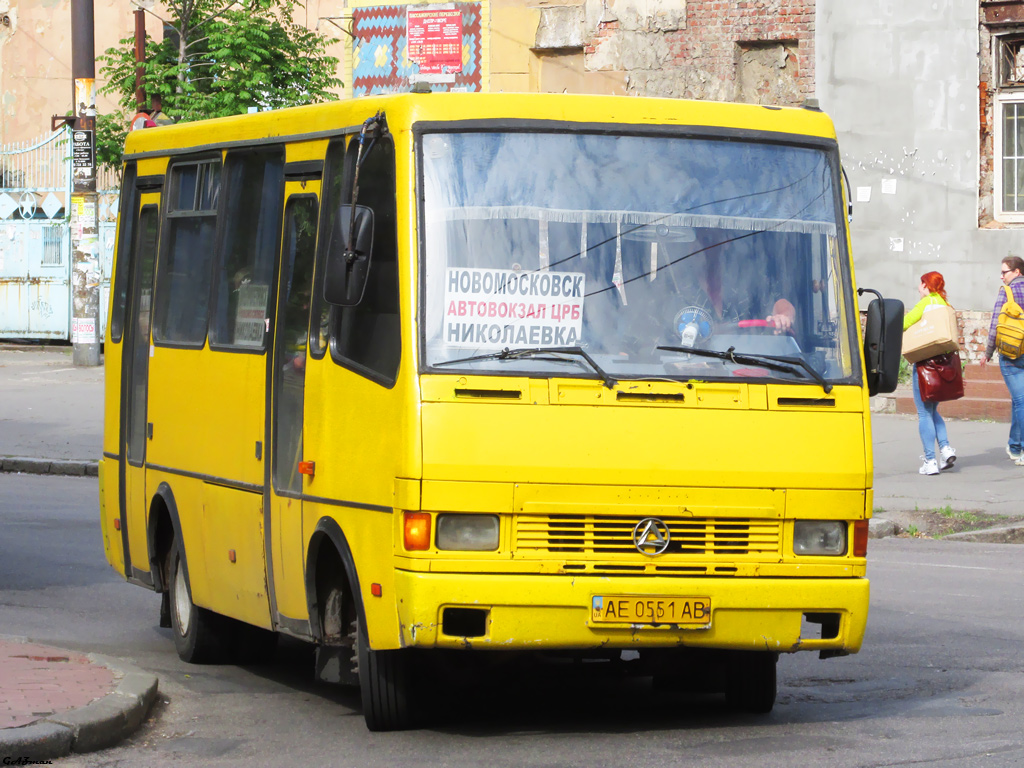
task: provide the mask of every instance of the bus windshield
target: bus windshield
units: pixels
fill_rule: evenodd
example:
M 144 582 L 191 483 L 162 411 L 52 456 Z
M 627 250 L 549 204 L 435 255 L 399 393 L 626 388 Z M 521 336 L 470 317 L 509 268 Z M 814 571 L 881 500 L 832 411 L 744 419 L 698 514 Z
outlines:
M 426 366 L 437 370 L 524 375 L 601 377 L 587 357 L 614 378 L 726 379 L 742 377 L 793 382 L 859 382 L 854 309 L 837 206 L 836 168 L 828 148 L 709 138 L 537 132 L 428 132 L 421 136 L 423 198 Z M 757 365 L 757 357 L 799 359 L 800 365 Z M 552 348 L 579 348 L 587 355 L 551 353 Z M 501 354 L 540 348 L 545 354 Z M 740 361 L 719 353 L 732 351 L 745 357 Z

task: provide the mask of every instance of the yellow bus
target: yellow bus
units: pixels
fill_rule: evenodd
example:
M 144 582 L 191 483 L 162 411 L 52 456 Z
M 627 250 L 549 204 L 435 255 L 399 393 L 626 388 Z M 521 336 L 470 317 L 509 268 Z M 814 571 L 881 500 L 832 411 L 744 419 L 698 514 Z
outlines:
M 517 650 L 613 659 L 665 685 L 701 682 L 741 711 L 766 712 L 774 706 L 778 654 L 806 650 L 834 657 L 860 649 L 868 610 L 865 548 L 873 494 L 869 394 L 895 388 L 902 306 L 893 300 L 872 300 L 862 336 L 847 224 L 847 200 L 833 124 L 817 109 L 593 96 L 416 93 L 354 100 L 132 132 L 126 144 L 114 276 L 105 344 L 106 418 L 100 485 L 102 531 L 108 561 L 124 578 L 161 594 L 161 617 L 184 661 L 209 662 L 266 652 L 282 633 L 315 644 L 318 678 L 360 686 L 366 724 L 375 731 L 408 727 L 417 721 L 422 680 L 443 648 L 481 665 Z

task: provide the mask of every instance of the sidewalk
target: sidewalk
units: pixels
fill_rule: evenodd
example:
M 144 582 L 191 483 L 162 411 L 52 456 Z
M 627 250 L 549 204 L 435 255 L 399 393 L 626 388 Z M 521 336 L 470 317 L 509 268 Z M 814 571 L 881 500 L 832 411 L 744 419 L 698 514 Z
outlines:
M 957 459 L 952 469 L 933 476 L 919 475 L 922 451 L 916 416 L 888 414 L 872 414 L 874 458 L 874 509 L 886 511 L 925 510 L 949 506 L 958 511 L 976 511 L 999 515 L 1019 515 L 1022 510 L 1020 500 L 1024 467 L 1015 465 L 1006 455 L 1009 423 L 946 419 L 950 444 L 957 450 Z
M 73 367 L 71 347 L 43 347 L 0 345 L 0 470 L 45 474 L 96 475 L 96 463 L 101 453 L 103 409 L 103 367 Z
M 117 744 L 142 723 L 155 699 L 157 691 L 157 678 L 122 662 L 26 642 L 19 639 L 0 636 L 0 761 L 5 765 L 16 759 L 47 760 L 65 756 L 71 752 L 89 752 Z
M 15 759 L 50 760 L 75 752 L 89 752 L 119 743 L 142 723 L 157 695 L 157 677 L 118 660 L 76 653 L 0 635 L 0 763 Z M 103 397 L 103 368 L 75 368 L 71 361 L 71 348 L 0 345 L 0 470 L 52 474 L 95 475 L 102 444 Z

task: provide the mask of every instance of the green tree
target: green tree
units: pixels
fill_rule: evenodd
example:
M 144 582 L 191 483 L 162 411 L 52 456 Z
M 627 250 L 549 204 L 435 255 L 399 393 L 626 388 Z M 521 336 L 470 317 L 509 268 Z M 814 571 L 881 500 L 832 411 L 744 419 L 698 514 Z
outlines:
M 169 18 L 158 17 L 168 31 L 160 42 L 147 36 L 143 81 L 148 98 L 159 95 L 164 113 L 179 122 L 245 113 L 251 107 L 267 110 L 337 99 L 331 89 L 343 85 L 336 75 L 339 61 L 325 52 L 335 40 L 293 22 L 299 0 L 169 0 L 165 5 Z M 119 112 L 99 116 L 97 123 L 97 165 L 118 169 L 130 118 L 136 113 L 134 37 L 128 37 L 98 57 L 101 75 L 108 80 L 100 91 L 118 97 Z

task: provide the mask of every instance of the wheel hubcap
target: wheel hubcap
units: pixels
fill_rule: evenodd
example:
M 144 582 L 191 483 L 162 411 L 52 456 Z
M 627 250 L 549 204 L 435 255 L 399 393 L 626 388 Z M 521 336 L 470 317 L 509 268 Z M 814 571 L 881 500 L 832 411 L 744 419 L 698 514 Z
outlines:
M 180 561 L 176 562 L 175 585 L 175 613 L 180 634 L 184 636 L 188 634 L 189 628 L 191 609 L 191 604 L 187 589 L 187 586 Z

